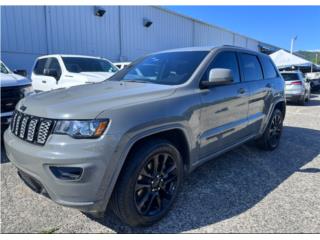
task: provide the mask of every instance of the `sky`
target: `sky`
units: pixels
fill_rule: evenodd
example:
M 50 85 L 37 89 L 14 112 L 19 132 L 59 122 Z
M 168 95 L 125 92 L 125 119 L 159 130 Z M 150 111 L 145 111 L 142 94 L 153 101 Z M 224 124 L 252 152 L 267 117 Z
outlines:
M 320 6 L 166 6 L 166 8 L 174 11 L 227 29 L 279 47 L 290 50 L 291 39 L 295 36 L 297 36 L 294 46 L 294 51 L 299 50 L 316 50 L 320 49 Z

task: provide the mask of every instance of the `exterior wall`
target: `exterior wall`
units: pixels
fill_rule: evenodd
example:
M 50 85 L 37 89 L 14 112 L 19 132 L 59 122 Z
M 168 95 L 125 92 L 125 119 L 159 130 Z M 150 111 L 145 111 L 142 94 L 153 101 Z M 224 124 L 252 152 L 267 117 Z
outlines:
M 158 8 L 133 6 L 125 6 L 120 8 L 121 10 L 121 32 L 122 52 L 121 60 L 132 60 L 142 55 L 155 51 L 159 51 L 172 48 L 185 47 L 193 46 L 193 23 L 191 20 L 177 16 L 178 15 L 171 14 Z M 149 19 L 153 22 L 150 28 L 143 27 L 143 18 Z
M 222 36 L 223 32 L 219 29 L 208 25 L 202 24 L 198 22 L 195 22 L 194 25 L 194 37 L 195 41 L 194 42 L 194 46 L 217 46 L 222 45 L 224 41 L 223 42 Z
M 46 7 L 48 43 L 49 53 L 81 54 L 86 55 L 103 56 L 116 61 L 119 57 L 119 29 L 118 25 L 119 13 L 117 6 L 109 6 L 105 8 L 106 14 L 102 17 L 96 17 L 93 13 L 93 8 L 86 6 L 67 6 L 63 7 L 59 6 Z
M 106 11 L 103 17 L 94 16 L 94 6 L 1 6 L 1 59 L 12 69 L 26 69 L 30 72 L 36 56 L 55 53 L 92 55 L 104 57 L 114 61 L 131 61 L 147 53 L 173 48 L 195 46 L 217 46 L 225 44 L 246 47 L 258 51 L 259 42 L 224 29 L 204 23 L 194 19 L 180 15 L 158 7 L 146 6 L 103 6 Z M 154 23 L 148 28 L 143 26 L 144 17 L 150 20 Z
M 25 7 L 1 7 L 1 59 L 6 62 L 11 69 L 24 68 L 26 67 L 30 69 L 36 57 L 47 53 L 46 26 L 45 22 L 44 7 L 27 6 Z

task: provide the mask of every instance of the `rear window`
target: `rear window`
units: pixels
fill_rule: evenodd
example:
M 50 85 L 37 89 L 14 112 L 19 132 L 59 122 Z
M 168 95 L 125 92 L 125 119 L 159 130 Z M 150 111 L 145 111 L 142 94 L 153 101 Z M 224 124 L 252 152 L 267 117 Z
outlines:
M 249 54 L 241 54 L 240 57 L 241 59 L 241 63 L 244 75 L 245 81 L 254 81 L 263 79 L 262 70 L 258 59 L 257 56 Z
M 114 73 L 118 71 L 118 69 L 110 63 L 108 61 L 101 59 L 89 58 L 69 57 L 62 57 L 62 58 L 67 70 L 70 72 L 76 73 L 85 72 L 107 72 Z
M 288 81 L 299 80 L 299 78 L 298 74 L 294 73 L 281 73 L 282 76 L 285 81 Z

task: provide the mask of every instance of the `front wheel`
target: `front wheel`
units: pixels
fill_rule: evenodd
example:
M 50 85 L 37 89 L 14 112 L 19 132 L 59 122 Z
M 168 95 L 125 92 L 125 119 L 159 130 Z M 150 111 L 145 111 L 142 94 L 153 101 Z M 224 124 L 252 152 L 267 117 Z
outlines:
M 111 207 L 115 214 L 119 217 L 121 221 L 131 226 L 145 226 L 150 225 L 161 219 L 169 210 L 173 204 L 182 183 L 183 169 L 182 159 L 178 150 L 169 142 L 165 140 L 152 140 L 140 146 L 132 156 L 127 159 L 127 163 L 120 176 L 113 194 L 111 201 Z
M 282 112 L 278 109 L 275 109 L 265 130 L 263 134 L 259 140 L 258 138 L 258 146 L 266 150 L 273 150 L 277 148 L 279 144 L 283 126 L 283 116 Z

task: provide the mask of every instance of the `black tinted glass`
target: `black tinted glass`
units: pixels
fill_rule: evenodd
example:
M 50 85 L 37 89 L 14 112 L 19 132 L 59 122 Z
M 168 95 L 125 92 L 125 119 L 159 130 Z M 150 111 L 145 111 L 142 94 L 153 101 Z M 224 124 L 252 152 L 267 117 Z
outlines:
M 58 78 L 60 77 L 61 73 L 61 68 L 59 63 L 57 59 L 55 58 L 50 58 L 50 62 L 48 68 L 49 69 L 55 70 L 57 72 Z
M 147 56 L 129 66 L 112 77 L 111 80 L 135 81 L 171 85 L 175 85 L 183 83 L 188 80 L 204 58 L 208 53 L 207 51 L 187 51 L 185 52 L 173 52 L 161 53 Z
M 299 78 L 298 74 L 294 73 L 281 73 L 282 76 L 285 81 L 288 81 L 299 80 Z
M 44 70 L 45 65 L 47 60 L 47 58 L 43 58 L 45 59 L 39 59 L 36 63 L 34 70 L 34 73 L 40 75 L 42 75 Z
M 262 57 L 261 60 L 263 68 L 264 74 L 265 79 L 274 78 L 278 77 L 277 76 L 277 73 L 275 68 L 271 61 L 272 60 L 267 57 Z
M 62 57 L 63 60 L 67 70 L 70 72 L 78 73 L 83 72 L 108 72 L 113 73 L 118 71 L 116 67 L 112 66 L 108 61 L 101 59 L 88 58 L 78 57 Z
M 222 53 L 221 53 L 216 57 L 215 58 L 208 68 L 203 78 L 202 79 L 203 81 L 207 81 L 209 78 L 209 73 L 211 69 L 216 68 L 223 68 L 230 69 L 232 72 L 233 78 L 233 82 L 240 82 L 240 78 L 237 59 L 235 52 L 224 52 Z
M 241 63 L 244 75 L 245 81 L 252 81 L 264 79 L 263 78 L 261 67 L 257 57 L 255 55 L 247 54 L 240 54 L 241 59 Z

